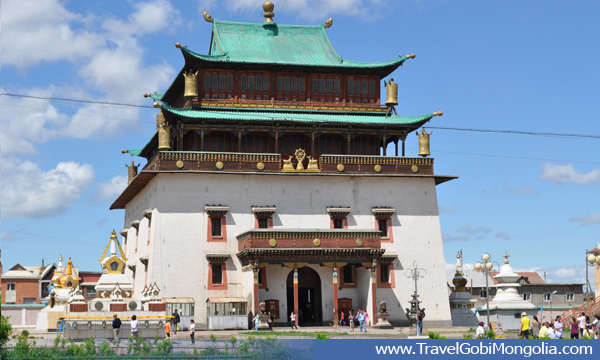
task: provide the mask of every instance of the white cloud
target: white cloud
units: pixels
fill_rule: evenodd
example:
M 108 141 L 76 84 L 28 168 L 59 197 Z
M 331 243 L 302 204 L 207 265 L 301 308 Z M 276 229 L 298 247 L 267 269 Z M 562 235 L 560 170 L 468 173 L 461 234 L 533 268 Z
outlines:
M 583 186 L 596 185 L 600 184 L 600 169 L 595 169 L 587 173 L 582 173 L 576 170 L 572 164 L 562 165 L 557 165 L 549 163 L 543 165 L 543 170 L 540 179 L 543 180 L 548 181 L 553 184 L 559 184 L 572 183 Z
M 103 183 L 99 184 L 97 189 L 92 198 L 93 202 L 97 202 L 114 201 L 118 195 L 120 195 L 127 186 L 128 177 L 119 175 L 114 177 L 107 183 Z
M 450 206 L 444 206 L 439 209 L 439 212 L 442 213 L 452 213 L 456 212 L 459 208 L 460 207 L 452 205 Z
M 511 239 L 511 235 L 505 232 L 498 232 L 495 237 L 496 238 L 498 239 L 509 240 Z
M 57 164 L 56 168 L 46 171 L 41 170 L 37 165 L 30 161 L 18 162 L 17 160 L 10 162 L 2 158 L 2 217 L 6 219 L 31 217 L 32 218 L 42 218 L 56 215 L 63 212 L 72 205 L 91 184 L 94 178 L 94 173 L 92 165 L 73 162 L 61 162 Z
M 539 193 L 535 189 L 528 187 L 511 187 L 508 182 L 503 182 L 501 187 L 497 186 L 491 188 L 490 191 L 497 194 L 503 193 L 509 195 L 515 194 L 526 195 L 536 195 Z M 480 192 L 487 193 L 485 189 Z
M 127 36 L 156 33 L 165 29 L 174 29 L 180 24 L 181 20 L 178 12 L 169 1 L 163 0 L 156 0 L 154 1 L 142 2 L 132 5 L 135 11 L 128 19 L 128 21 L 124 21 L 116 19 L 109 19 L 104 22 L 102 26 L 104 29 L 117 35 L 120 37 Z
M 489 228 L 481 226 L 482 227 L 476 228 L 472 228 L 471 224 L 466 224 L 462 226 L 456 231 L 463 233 L 471 234 L 486 233 L 490 233 L 492 230 Z
M 442 238 L 443 242 L 450 242 L 463 241 L 467 241 L 471 238 L 468 236 L 451 236 L 450 234 L 446 233 L 444 234 L 442 234 Z
M 593 224 L 600 224 L 600 214 L 598 213 L 591 213 L 583 217 L 578 216 L 574 216 L 570 218 L 570 222 L 580 222 L 580 225 L 583 226 Z

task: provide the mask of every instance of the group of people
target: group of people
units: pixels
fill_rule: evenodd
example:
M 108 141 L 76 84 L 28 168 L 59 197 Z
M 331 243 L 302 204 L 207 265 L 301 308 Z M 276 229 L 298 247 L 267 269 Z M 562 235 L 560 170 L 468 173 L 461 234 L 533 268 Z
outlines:
M 353 332 L 356 325 L 360 326 L 360 331 L 362 332 L 364 327 L 365 334 L 367 331 L 367 325 L 369 321 L 369 315 L 366 310 L 358 309 L 356 316 L 352 310 L 348 310 L 348 317 L 346 322 L 345 315 L 342 309 L 340 313 L 339 326 L 346 326 Z
M 570 330 L 571 339 L 579 339 L 580 337 L 593 338 L 599 338 L 600 328 L 600 315 L 595 315 L 595 320 L 592 322 L 589 316 L 582 312 L 578 318 L 573 317 L 570 324 L 565 324 L 560 316 L 556 316 L 555 320 L 540 323 L 537 316 L 533 316 L 533 323 L 527 318 L 526 313 L 522 313 L 520 336 L 527 340 L 531 336 L 535 338 L 563 339 L 563 330 L 568 327 Z
M 176 335 L 178 329 L 178 325 L 181 321 L 180 315 L 176 309 L 173 314 L 172 313 L 173 318 L 167 319 L 167 321 L 163 327 L 165 328 L 165 335 L 166 339 L 171 339 L 171 334 Z M 112 326 L 113 330 L 113 336 L 115 341 L 119 340 L 119 336 L 120 330 L 122 323 L 118 317 L 117 313 L 114 313 L 113 316 Z M 132 315 L 131 320 L 131 335 L 134 339 L 138 338 L 139 330 L 139 322 L 136 315 Z M 190 334 L 192 344 L 195 344 L 195 324 L 194 320 L 190 320 L 189 334 Z

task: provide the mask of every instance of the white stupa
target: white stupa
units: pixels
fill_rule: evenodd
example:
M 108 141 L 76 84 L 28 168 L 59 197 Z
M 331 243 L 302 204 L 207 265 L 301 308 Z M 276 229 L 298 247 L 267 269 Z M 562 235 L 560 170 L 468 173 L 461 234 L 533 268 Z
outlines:
M 454 326 L 476 326 L 479 321 L 475 314 L 475 304 L 476 300 L 472 297 L 471 293 L 467 291 L 466 286 L 468 282 L 463 271 L 462 251 L 457 253 L 457 260 L 455 276 L 452 280 L 454 288 L 449 297 L 451 310 L 452 324 Z
M 105 300 L 110 301 L 111 297 L 111 294 L 117 285 L 120 289 L 122 298 L 131 298 L 133 286 L 131 281 L 124 273 L 124 271 L 127 259 L 122 249 L 114 230 L 113 231 L 111 237 L 99 261 L 101 261 L 102 274 L 95 288 L 99 300 Z M 120 257 L 116 254 L 119 249 Z M 110 252 L 108 255 L 107 253 L 110 247 Z

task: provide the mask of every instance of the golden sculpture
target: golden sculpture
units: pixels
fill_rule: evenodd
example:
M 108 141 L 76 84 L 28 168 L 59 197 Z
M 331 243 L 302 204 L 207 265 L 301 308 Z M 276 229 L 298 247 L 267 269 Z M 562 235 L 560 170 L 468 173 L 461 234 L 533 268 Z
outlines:
M 324 25 L 325 28 L 329 28 L 331 27 L 333 22 L 333 18 L 329 18 L 325 23 L 325 27 Z
M 136 176 L 137 176 L 139 164 L 136 166 L 134 163 L 134 161 L 132 161 L 131 165 L 125 164 L 128 169 L 128 183 L 129 185 Z
M 185 72 L 183 73 L 185 81 L 184 90 L 184 97 L 197 97 L 198 95 L 197 84 L 197 73 L 199 72 L 192 73 L 191 71 L 188 73 Z
M 428 134 L 425 130 L 425 128 L 423 128 L 421 133 L 415 133 L 418 135 L 419 139 L 419 151 L 418 155 L 421 156 L 426 157 L 430 155 L 430 135 L 431 135 L 433 131 L 432 131 Z
M 322 172 L 319 168 L 317 159 L 312 159 L 312 156 L 306 156 L 306 151 L 302 149 L 298 149 L 295 151 L 295 155 L 290 155 L 288 159 L 283 159 L 283 166 L 280 172 Z M 309 160 L 308 168 L 304 169 L 303 159 L 308 158 Z M 295 156 L 297 160 L 297 164 L 295 169 L 292 161 Z
M 205 21 L 209 22 L 213 22 L 213 17 L 212 19 L 211 15 L 204 11 L 203 12 L 203 16 L 205 20 Z
M 398 84 L 394 82 L 394 81 L 393 77 L 388 84 L 387 84 L 384 79 L 384 83 L 386 87 L 386 103 L 385 101 L 386 106 L 393 106 L 398 105 Z
M 265 23 L 273 23 L 272 17 L 273 18 L 274 16 L 273 9 L 274 11 L 274 4 L 270 1 L 266 1 L 263 5 L 263 9 L 265 12 L 263 16 L 265 17 Z
M 160 151 L 169 151 L 171 150 L 170 139 L 170 134 L 171 126 L 168 126 L 164 123 L 159 126 L 158 133 L 158 140 L 159 144 L 158 149 Z

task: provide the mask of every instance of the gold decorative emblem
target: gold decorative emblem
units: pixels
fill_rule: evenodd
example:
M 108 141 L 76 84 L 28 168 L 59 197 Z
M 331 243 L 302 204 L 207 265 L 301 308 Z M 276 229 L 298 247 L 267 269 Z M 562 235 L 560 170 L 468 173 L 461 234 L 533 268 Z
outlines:
M 374 166 L 374 170 L 378 173 L 381 172 L 382 168 L 379 164 L 378 164 Z
M 257 169 L 260 170 L 264 170 L 265 166 L 264 163 L 260 162 L 257 165 Z
M 216 168 L 220 170 L 221 168 L 222 170 L 224 166 L 223 162 L 219 161 L 216 164 Z
M 343 164 L 339 164 L 337 165 L 337 169 L 339 172 L 343 172 L 345 168 Z
M 316 238 L 313 241 L 313 245 L 318 247 L 319 245 L 320 247 L 321 243 L 320 239 Z
M 307 156 L 305 150 L 300 148 L 296 150 L 294 155 L 290 155 L 288 159 L 282 159 L 283 165 L 281 172 L 321 172 L 318 165 L 318 159 L 312 159 L 312 156 Z M 305 169 L 303 162 L 305 158 L 308 158 L 308 167 Z M 293 160 L 294 156 L 296 158 L 297 164 L 295 168 L 294 167 Z
M 211 15 L 204 11 L 203 12 L 203 16 L 206 22 L 213 22 L 213 19 Z
M 184 164 L 182 160 L 177 160 L 176 163 L 176 165 L 178 169 L 182 169 L 184 166 Z
M 271 239 L 269 241 L 269 245 L 272 247 L 274 247 L 278 244 L 277 243 L 276 239 Z
M 417 165 L 413 165 L 411 168 L 411 170 L 414 172 L 412 173 L 417 173 L 419 169 Z
M 359 237 L 356 241 L 356 245 L 359 246 L 359 247 L 363 245 L 363 240 L 360 238 Z
M 432 130 L 429 134 L 425 130 L 425 128 L 423 128 L 421 133 L 415 133 L 418 135 L 419 139 L 419 151 L 418 155 L 421 156 L 426 157 L 430 155 L 430 135 L 432 134 Z

